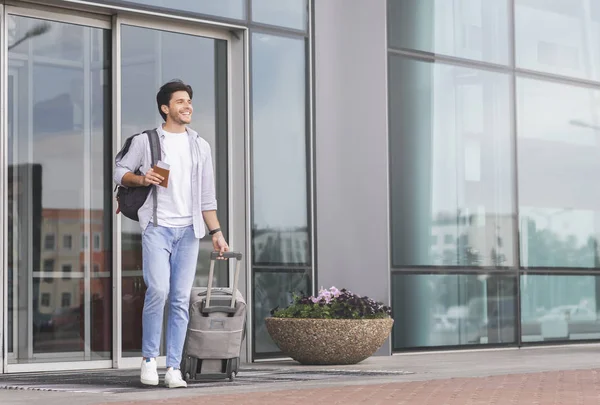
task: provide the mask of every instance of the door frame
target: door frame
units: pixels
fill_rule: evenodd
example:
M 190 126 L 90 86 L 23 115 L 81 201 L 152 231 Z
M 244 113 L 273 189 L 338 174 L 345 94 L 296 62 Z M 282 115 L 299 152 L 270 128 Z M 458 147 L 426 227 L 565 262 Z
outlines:
M 243 74 L 247 67 L 245 62 L 247 30 L 243 27 L 229 31 L 219 27 L 214 27 L 209 24 L 198 24 L 165 18 L 126 14 L 114 16 L 113 22 L 113 156 L 120 150 L 124 136 L 121 132 L 121 54 L 120 43 L 122 26 L 126 25 L 222 40 L 227 42 L 227 140 L 228 170 L 227 192 L 229 199 L 227 210 L 229 243 L 231 247 L 243 252 L 245 258 L 249 252 L 245 243 L 249 238 L 246 211 L 246 202 L 245 174 L 248 161 L 246 143 L 247 138 L 245 105 L 248 105 L 245 97 L 247 80 Z M 138 368 L 143 357 L 123 357 L 121 324 L 122 320 L 122 263 L 121 216 L 113 216 L 113 266 L 115 270 L 113 280 L 113 368 Z M 239 289 L 249 295 L 249 284 L 245 282 L 248 278 L 249 270 L 248 259 L 240 276 Z M 166 356 L 158 356 L 157 361 L 159 367 L 166 367 Z M 229 266 L 229 280 L 233 280 L 233 266 Z M 116 201 L 113 200 L 113 211 L 116 211 Z M 242 137 L 234 137 L 234 134 L 246 134 Z M 246 356 L 242 356 L 245 360 L 249 354 L 246 349 Z M 241 104 L 233 100 L 242 100 Z
M 223 40 L 227 40 L 227 89 L 228 191 L 229 243 L 232 248 L 242 252 L 244 256 L 238 288 L 245 294 L 247 303 L 251 303 L 250 266 L 251 260 L 250 187 L 249 58 L 248 28 L 244 26 L 138 10 L 126 7 L 81 4 L 82 10 L 77 10 L 51 7 L 65 3 L 60 0 L 47 0 L 42 4 L 36 4 L 36 0 L 26 3 L 10 0 L 6 0 L 0 7 L 0 109 L 0 216 L 6 219 L 8 206 L 8 128 L 7 111 L 8 57 L 7 44 L 8 38 L 7 15 L 13 15 L 87 26 L 111 30 L 112 42 L 112 157 L 120 150 L 122 138 L 121 129 L 121 26 L 125 24 Z M 1 261 L 0 272 L 0 343 L 0 374 L 26 372 L 139 367 L 140 358 L 122 358 L 121 333 L 122 309 L 121 216 L 112 214 L 112 340 L 112 358 L 108 360 L 19 364 L 9 364 L 7 327 L 8 303 L 8 255 L 8 222 L 3 220 L 0 232 Z M 251 329 L 246 335 L 246 342 L 242 352 L 242 361 L 252 361 Z M 247 305 L 248 328 L 252 329 L 252 307 Z M 165 357 L 160 357 L 158 365 L 165 362 Z M 116 209 L 116 202 L 113 198 L 113 213 Z M 234 267 L 230 266 L 230 281 Z M 68 6 L 74 8 L 73 1 Z
M 1 42 L 0 51 L 1 71 L 0 88 L 2 92 L 2 113 L 0 119 L 0 124 L 2 129 L 1 156 L 2 163 L 0 167 L 2 200 L 0 202 L 3 218 L 7 218 L 8 200 L 8 142 L 8 111 L 6 107 L 9 101 L 7 88 L 9 71 L 8 64 L 8 16 L 14 16 L 23 17 L 104 29 L 110 29 L 110 20 L 104 16 L 97 16 L 82 12 L 72 12 L 68 13 L 43 6 L 21 5 L 14 2 L 7 2 L 7 4 L 1 7 L 2 13 L 0 23 L 2 27 L 0 36 Z M 68 369 L 98 368 L 107 367 L 111 362 L 106 360 L 83 361 L 78 363 L 66 362 L 19 364 L 8 364 L 8 338 L 6 330 L 8 311 L 8 271 L 4 271 L 8 266 L 8 222 L 2 220 L 3 224 L 0 241 L 2 248 L 2 268 L 0 274 L 2 281 L 2 299 L 0 303 L 0 323 L 3 329 L 0 334 L 2 338 L 2 353 L 0 353 L 2 360 L 2 372 L 23 372 Z M 86 305 L 85 330 L 89 332 L 89 305 Z M 31 301 L 28 305 L 28 324 L 32 323 Z M 30 355 L 32 348 L 32 336 L 30 332 L 28 335 Z M 84 293 L 86 302 L 89 302 L 89 287 Z M 83 278 L 89 280 L 89 269 L 84 273 Z M 87 344 L 83 350 L 86 351 Z

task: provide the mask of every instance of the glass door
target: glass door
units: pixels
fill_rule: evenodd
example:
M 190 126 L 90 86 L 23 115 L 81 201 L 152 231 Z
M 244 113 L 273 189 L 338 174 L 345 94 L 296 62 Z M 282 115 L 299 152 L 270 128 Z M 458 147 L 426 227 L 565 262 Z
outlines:
M 48 12 L 6 7 L 5 50 L 7 57 L 6 83 L 7 87 L 7 208 L 6 212 L 7 234 L 7 317 L 6 322 L 8 370 L 45 369 L 40 363 L 53 363 L 48 369 L 73 368 L 73 362 L 87 362 L 88 367 L 110 367 L 112 354 L 112 221 L 111 46 L 110 21 L 100 17 L 55 15 Z
M 122 19 L 119 24 L 121 53 L 120 68 L 120 116 L 121 144 L 130 136 L 146 129 L 157 127 L 163 123 L 156 104 L 156 94 L 161 85 L 173 79 L 180 79 L 193 87 L 194 116 L 190 127 L 197 131 L 211 146 L 215 169 L 219 220 L 228 241 L 228 100 L 228 37 L 219 32 L 200 32 L 197 27 L 186 28 L 184 24 L 171 27 L 163 24 Z M 139 223 L 120 216 L 121 226 L 121 297 L 122 301 L 120 338 L 122 357 L 131 361 L 119 361 L 122 367 L 139 365 L 138 361 L 141 356 L 142 330 L 142 312 L 146 288 L 143 281 L 141 235 Z M 207 236 L 202 240 L 197 267 L 196 286 L 206 286 L 208 276 L 209 254 L 212 250 L 211 238 Z M 226 264 L 220 263 L 216 268 L 216 285 L 227 286 L 229 273 Z

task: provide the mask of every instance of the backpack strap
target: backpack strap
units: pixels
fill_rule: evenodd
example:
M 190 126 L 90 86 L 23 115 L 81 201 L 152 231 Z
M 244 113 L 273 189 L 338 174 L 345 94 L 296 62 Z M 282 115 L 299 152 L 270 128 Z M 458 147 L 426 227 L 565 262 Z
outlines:
M 159 137 L 157 131 L 154 129 L 145 131 L 148 137 L 150 148 L 152 164 L 153 168 L 161 157 L 161 150 Z M 153 186 L 153 224 L 156 228 L 157 224 L 157 186 Z

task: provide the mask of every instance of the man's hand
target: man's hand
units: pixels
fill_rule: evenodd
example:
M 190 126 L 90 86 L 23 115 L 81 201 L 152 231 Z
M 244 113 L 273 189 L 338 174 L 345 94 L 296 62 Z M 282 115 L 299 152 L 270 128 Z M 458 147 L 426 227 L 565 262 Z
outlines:
M 223 236 L 222 232 L 219 231 L 212 236 L 212 239 L 214 251 L 219 251 L 220 255 L 219 260 L 223 260 L 226 258 L 222 257 L 223 253 L 229 251 L 229 247 Z
M 155 172 L 151 167 L 145 174 L 142 178 L 142 186 L 157 185 L 161 183 L 164 179 L 164 177 Z

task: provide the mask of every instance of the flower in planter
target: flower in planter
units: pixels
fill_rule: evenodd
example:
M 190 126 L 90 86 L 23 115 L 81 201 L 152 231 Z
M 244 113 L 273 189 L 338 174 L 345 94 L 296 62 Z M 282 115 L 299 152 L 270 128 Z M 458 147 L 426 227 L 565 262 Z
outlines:
M 329 289 L 321 289 L 316 297 L 303 294 L 294 294 L 293 302 L 285 308 L 276 308 L 271 311 L 271 316 L 279 318 L 296 318 L 331 319 L 369 319 L 386 318 L 391 317 L 391 308 L 373 300 L 365 296 L 361 297 L 345 289 L 339 290 L 334 286 Z

